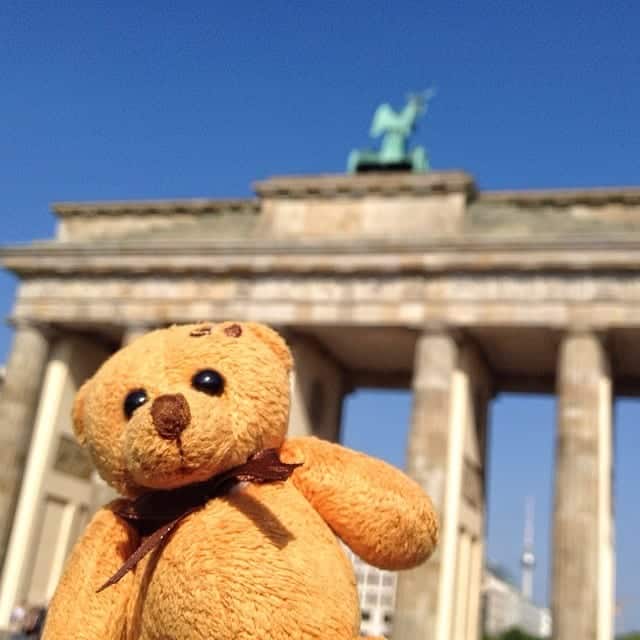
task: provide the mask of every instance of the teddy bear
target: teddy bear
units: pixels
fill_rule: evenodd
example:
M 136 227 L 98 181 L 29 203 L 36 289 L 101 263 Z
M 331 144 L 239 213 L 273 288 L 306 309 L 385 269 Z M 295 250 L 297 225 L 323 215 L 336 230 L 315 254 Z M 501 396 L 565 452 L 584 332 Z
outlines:
M 339 445 L 312 437 L 286 439 L 289 415 L 291 354 L 281 335 L 264 325 L 248 321 L 173 326 L 149 332 L 113 354 L 78 391 L 73 406 L 73 428 L 78 441 L 87 449 L 101 477 L 123 496 L 98 511 L 73 549 L 49 608 L 43 638 L 47 640 L 354 640 L 359 637 L 360 612 L 353 569 L 339 540 L 370 564 L 389 570 L 407 569 L 426 561 L 437 543 L 438 527 L 432 504 L 420 486 L 391 465 Z

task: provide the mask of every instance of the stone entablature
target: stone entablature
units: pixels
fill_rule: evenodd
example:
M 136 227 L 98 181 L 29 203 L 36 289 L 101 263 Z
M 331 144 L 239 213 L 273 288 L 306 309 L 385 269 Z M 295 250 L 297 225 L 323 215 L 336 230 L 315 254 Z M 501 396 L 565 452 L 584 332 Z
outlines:
M 75 224 L 73 237 L 0 250 L 2 263 L 22 278 L 13 312 L 13 319 L 100 332 L 111 340 L 132 326 L 236 317 L 319 331 L 326 327 L 358 328 L 372 336 L 380 329 L 417 332 L 426 326 L 445 326 L 471 334 L 482 349 L 493 352 L 493 366 L 507 388 L 519 388 L 536 383 L 538 389 L 550 389 L 559 334 L 568 329 L 586 327 L 610 335 L 618 379 L 636 390 L 640 387 L 640 335 L 640 224 L 628 233 L 610 229 L 595 234 L 590 226 L 575 228 L 575 206 L 588 207 L 594 217 L 606 214 L 608 207 L 625 207 L 631 220 L 640 200 L 640 189 L 491 193 L 476 193 L 467 174 L 451 172 L 424 176 L 328 176 L 272 179 L 257 185 L 259 200 L 234 201 L 200 200 L 158 202 L 66 204 L 55 206 L 63 224 Z M 445 235 L 423 229 L 403 236 L 337 233 L 322 214 L 315 221 L 326 227 L 326 235 L 277 233 L 269 229 L 267 200 L 275 207 L 309 205 L 309 197 L 339 217 L 344 198 L 361 203 L 374 196 L 405 212 L 404 198 L 415 198 L 426 214 L 436 198 L 462 198 L 464 223 L 456 233 Z M 481 205 L 486 215 L 502 211 L 503 221 L 537 232 L 504 233 L 495 225 L 477 224 Z M 389 377 L 392 385 L 406 380 L 412 366 L 404 355 Z M 116 234 L 95 239 L 104 224 Z M 280 216 L 280 223 L 293 225 L 293 219 Z M 501 206 L 516 211 L 511 219 Z M 524 370 L 517 362 L 532 364 Z
M 0 259 L 4 267 L 22 276 L 42 274 L 172 273 L 302 273 L 428 273 L 459 271 L 476 273 L 505 271 L 528 272 L 562 271 L 571 272 L 634 272 L 640 268 L 640 229 L 634 233 L 598 235 L 578 235 L 557 237 L 552 234 L 527 238 L 509 238 L 473 237 L 449 239 L 438 238 L 424 239 L 388 240 L 288 239 L 184 239 L 156 238 L 153 234 L 124 240 L 104 240 L 100 242 L 40 242 L 25 246 L 0 248 Z
M 397 305 L 403 304 L 476 303 L 529 304 L 528 313 L 535 313 L 531 305 L 539 303 L 560 303 L 570 305 L 606 303 L 637 306 L 640 301 L 640 279 L 631 276 L 615 275 L 593 276 L 587 280 L 562 277 L 558 275 L 534 276 L 512 273 L 496 275 L 436 275 L 427 277 L 411 276 L 384 277 L 376 276 L 283 275 L 261 278 L 240 275 L 212 279 L 185 277 L 166 278 L 160 277 L 134 279 L 113 277 L 97 279 L 80 276 L 72 279 L 50 276 L 28 279 L 21 285 L 19 303 L 51 301 L 97 301 L 103 304 L 113 301 L 148 303 L 174 302 L 179 305 L 208 301 L 213 302 L 249 302 L 274 304 L 283 301 L 332 306 L 336 304 L 351 308 L 358 304 Z M 610 318 L 611 326 L 618 326 L 618 318 Z

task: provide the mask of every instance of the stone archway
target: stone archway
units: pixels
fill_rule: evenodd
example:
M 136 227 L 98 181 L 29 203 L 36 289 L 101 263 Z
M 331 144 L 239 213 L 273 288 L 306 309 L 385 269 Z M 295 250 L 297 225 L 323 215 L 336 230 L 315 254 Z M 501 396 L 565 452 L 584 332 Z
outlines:
M 56 240 L 1 250 L 0 258 L 21 280 L 12 315 L 18 326 L 0 407 L 4 419 L 15 427 L 3 432 L 3 449 L 12 452 L 2 470 L 3 528 L 15 529 L 13 508 L 25 473 L 24 459 L 32 444 L 33 418 L 43 397 L 38 384 L 49 364 L 50 335 L 89 336 L 94 343 L 118 343 L 130 328 L 188 321 L 242 319 L 262 321 L 281 328 L 289 338 L 297 360 L 292 428 L 299 434 L 318 432 L 335 439 L 342 394 L 349 388 L 365 385 L 413 388 L 416 399 L 410 437 L 408 470 L 433 496 L 442 514 L 443 540 L 434 561 L 400 581 L 397 617 L 410 640 L 427 636 L 440 640 L 475 637 L 478 591 L 475 585 L 483 560 L 483 421 L 487 396 L 498 390 L 557 391 L 559 400 L 555 522 L 554 609 L 557 639 L 609 640 L 612 611 L 612 567 L 610 403 L 618 390 L 640 390 L 640 189 L 490 193 L 477 190 L 470 176 L 460 172 L 413 174 L 274 178 L 256 185 L 257 199 L 62 204 L 54 206 L 60 222 Z M 316 379 L 322 380 L 325 411 L 318 417 Z

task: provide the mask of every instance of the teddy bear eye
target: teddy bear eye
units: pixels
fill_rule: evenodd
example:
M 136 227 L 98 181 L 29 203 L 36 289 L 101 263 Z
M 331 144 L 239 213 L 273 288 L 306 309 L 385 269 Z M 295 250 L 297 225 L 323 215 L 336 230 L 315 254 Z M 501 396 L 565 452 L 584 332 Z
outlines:
M 138 389 L 130 392 L 126 397 L 124 403 L 124 414 L 129 420 L 135 411 L 135 410 L 147 402 L 148 398 L 146 391 L 143 389 Z
M 224 379 L 217 371 L 210 369 L 204 369 L 195 374 L 192 379 L 192 386 L 197 390 L 212 395 L 218 395 L 224 390 Z

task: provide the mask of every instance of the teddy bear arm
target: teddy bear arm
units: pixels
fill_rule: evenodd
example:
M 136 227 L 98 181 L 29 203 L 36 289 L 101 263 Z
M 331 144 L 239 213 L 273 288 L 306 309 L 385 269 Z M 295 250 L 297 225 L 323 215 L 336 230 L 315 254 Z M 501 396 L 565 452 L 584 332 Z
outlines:
M 281 456 L 285 462 L 303 462 L 302 466 L 295 470 L 292 478 L 295 485 L 305 496 L 336 534 L 358 555 L 367 562 L 380 568 L 394 570 L 410 568 L 423 562 L 432 552 L 437 542 L 438 524 L 430 499 L 418 485 L 399 470 L 384 462 L 335 444 L 314 438 L 300 438 L 287 441 L 282 447 Z
M 131 573 L 125 576 L 116 584 L 97 594 L 97 589 L 112 575 L 116 572 L 138 544 L 138 537 L 134 530 L 111 510 L 115 503 L 111 503 L 97 512 L 75 546 L 67 562 L 63 575 L 50 604 L 42 640 L 59 640 L 71 638 L 75 640 L 115 640 L 123 637 L 126 623 L 127 602 L 133 586 L 133 577 Z

